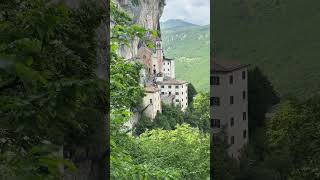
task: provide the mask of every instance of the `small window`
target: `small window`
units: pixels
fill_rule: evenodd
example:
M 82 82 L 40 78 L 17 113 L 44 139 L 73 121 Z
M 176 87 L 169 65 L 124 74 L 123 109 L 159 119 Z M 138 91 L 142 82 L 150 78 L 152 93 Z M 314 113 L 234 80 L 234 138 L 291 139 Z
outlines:
M 169 85 L 168 88 L 171 88 L 171 85 Z
M 242 71 L 242 79 L 246 79 L 246 71 Z
M 165 65 L 165 63 L 162 64 Z
M 246 112 L 243 112 L 243 120 L 247 120 L 247 116 Z
M 247 135 L 247 131 L 245 129 L 243 132 L 243 138 L 246 139 Z
M 179 95 L 179 92 L 176 92 L 175 95 Z
M 211 76 L 210 79 L 210 84 L 213 85 L 220 85 L 220 77 L 216 76 Z
M 163 95 L 166 93 L 162 92 L 160 93 Z
M 174 101 L 179 102 L 179 99 L 177 99 Z
M 164 88 L 164 85 L 162 85 L 161 88 Z
M 150 104 L 152 104 L 152 99 L 150 99 Z
M 233 116 L 230 120 L 230 126 L 233 127 L 234 125 L 234 120 Z
M 221 123 L 220 125 L 221 122 L 220 119 L 211 119 L 211 126 L 215 128 L 220 128 L 221 127 Z
M 211 97 L 210 100 L 210 105 L 213 106 L 220 106 L 220 98 L 218 97 Z
M 183 103 L 183 98 L 182 101 Z
M 180 88 L 178 87 L 180 86 L 175 86 L 176 89 Z
M 171 92 L 169 92 L 169 97 L 171 94 Z
M 183 91 L 182 94 L 183 96 Z
M 189 103 L 186 103 L 186 107 L 188 104 Z
M 170 71 L 169 68 L 168 71 Z
M 229 78 L 229 84 L 233 84 L 233 75 L 230 75 Z
M 167 64 L 169 65 L 169 61 Z
M 230 96 L 230 104 L 234 104 L 234 97 L 232 96 Z
M 243 91 L 242 94 L 243 101 L 244 100 L 246 99 L 246 91 Z
M 234 136 L 231 136 L 230 141 L 231 144 L 234 144 L 235 142 Z

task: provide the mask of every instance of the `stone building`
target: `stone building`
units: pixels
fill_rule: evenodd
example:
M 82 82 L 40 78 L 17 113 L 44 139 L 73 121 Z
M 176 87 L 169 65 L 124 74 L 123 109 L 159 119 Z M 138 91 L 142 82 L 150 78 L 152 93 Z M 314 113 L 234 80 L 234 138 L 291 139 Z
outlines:
M 158 87 L 154 86 L 149 86 L 145 88 L 145 96 L 143 99 L 143 103 L 145 106 L 142 110 L 145 115 L 153 120 L 156 117 L 157 113 L 161 113 L 162 111 L 161 103 L 160 90 Z
M 235 158 L 239 158 L 242 149 L 248 142 L 248 101 L 247 88 L 248 80 L 247 73 L 248 65 L 239 63 L 232 61 L 218 61 L 215 59 L 212 60 L 212 65 L 210 81 L 211 87 L 211 96 L 210 100 L 211 110 L 211 119 L 213 127 L 213 132 L 217 133 L 224 129 L 228 139 L 228 142 L 230 145 L 228 152 L 230 156 Z
M 172 105 L 181 107 L 181 110 L 184 111 L 187 109 L 188 105 L 188 83 L 184 81 L 183 81 L 170 78 L 169 79 L 165 79 L 164 81 L 158 83 L 158 85 L 161 90 L 161 98 L 164 103 Z
M 160 0 L 154 0 L 142 1 L 137 5 L 133 5 L 131 0 L 117 0 L 116 3 L 119 7 L 125 11 L 131 16 L 133 17 L 133 22 L 149 30 L 158 31 L 158 37 L 154 38 L 150 36 L 152 41 L 154 42 L 155 48 L 149 48 L 145 42 L 138 38 L 129 43 L 130 47 L 123 45 L 119 50 L 119 54 L 125 58 L 131 61 L 140 63 L 144 66 L 140 73 L 140 84 L 145 90 L 145 96 L 143 100 L 141 109 L 134 110 L 135 114 L 127 124 L 129 127 L 133 127 L 140 117 L 143 114 L 153 120 L 157 114 L 162 112 L 161 104 L 164 103 L 180 106 L 184 112 L 188 105 L 187 100 L 187 83 L 183 81 L 175 80 L 175 67 L 173 59 L 165 58 L 162 46 L 160 27 L 160 18 L 162 14 L 164 6 L 164 1 Z M 170 92 L 160 86 L 168 87 L 166 88 L 173 87 L 171 92 L 173 96 L 165 96 L 162 92 Z M 112 23 L 110 27 L 114 27 Z
M 169 58 L 163 57 L 163 71 L 164 77 L 168 77 L 174 79 L 175 77 L 175 64 L 174 60 Z

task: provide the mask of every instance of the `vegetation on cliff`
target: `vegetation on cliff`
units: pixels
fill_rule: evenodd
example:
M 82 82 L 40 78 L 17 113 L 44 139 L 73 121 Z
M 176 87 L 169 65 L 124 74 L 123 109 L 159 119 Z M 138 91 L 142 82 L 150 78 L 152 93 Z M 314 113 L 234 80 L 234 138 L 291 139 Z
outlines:
M 176 108 L 171 107 L 167 107 L 167 111 L 157 116 L 158 120 L 157 128 L 150 131 L 146 130 L 146 125 L 148 128 L 151 123 L 149 119 L 143 118 L 139 121 L 146 124 L 137 127 L 136 131 L 139 136 L 134 137 L 124 131 L 123 124 L 128 121 L 132 114 L 131 110 L 134 109 L 143 97 L 143 91 L 139 84 L 139 71 L 141 66 L 125 60 L 116 53 L 119 45 L 124 44 L 128 45 L 128 39 L 123 37 L 133 38 L 131 36 L 143 36 L 146 32 L 144 29 L 133 24 L 130 18 L 122 11 L 112 4 L 111 18 L 114 18 L 115 25 L 112 30 L 111 44 L 112 48 L 111 71 L 111 114 L 111 179 L 173 179 L 204 179 L 209 177 L 209 137 L 198 129 L 185 124 L 177 125 L 177 121 L 182 121 L 184 116 L 182 112 Z M 165 122 L 170 123 L 165 126 L 161 124 Z M 126 91 L 130 88 L 130 93 Z M 169 130 L 160 129 L 158 128 L 164 128 Z M 122 36 L 114 36 L 120 34 Z

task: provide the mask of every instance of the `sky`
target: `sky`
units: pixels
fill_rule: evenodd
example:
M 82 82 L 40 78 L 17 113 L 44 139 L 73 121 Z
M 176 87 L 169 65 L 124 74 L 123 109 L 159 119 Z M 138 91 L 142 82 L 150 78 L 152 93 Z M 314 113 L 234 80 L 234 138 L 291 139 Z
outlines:
M 201 25 L 206 25 L 210 23 L 210 0 L 166 0 L 166 6 L 164 7 L 164 11 L 160 20 L 161 22 L 171 19 L 180 19 L 194 24 Z

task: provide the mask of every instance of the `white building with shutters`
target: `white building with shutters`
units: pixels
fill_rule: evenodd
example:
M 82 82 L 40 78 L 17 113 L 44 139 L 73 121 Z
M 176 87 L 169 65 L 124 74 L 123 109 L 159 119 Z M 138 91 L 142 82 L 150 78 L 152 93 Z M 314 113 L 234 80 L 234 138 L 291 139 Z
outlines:
M 248 65 L 226 60 L 220 61 L 213 59 L 212 62 L 211 75 L 210 79 L 211 93 L 210 106 L 211 104 L 211 120 L 213 128 L 213 132 L 216 133 L 220 132 L 222 128 L 224 129 L 228 139 L 227 143 L 228 142 L 230 146 L 228 150 L 229 155 L 234 158 L 239 158 L 241 154 L 242 149 L 248 142 L 248 87 L 248 79 L 247 75 L 248 69 Z

